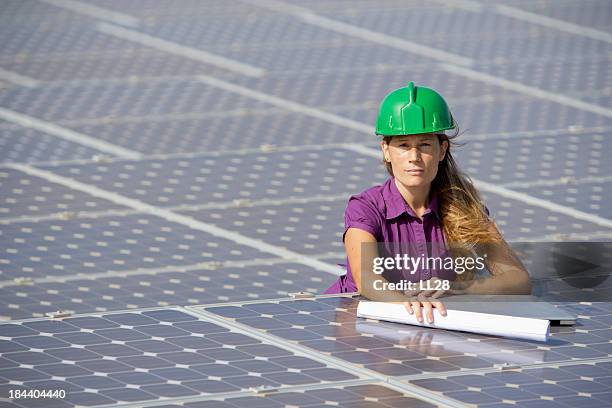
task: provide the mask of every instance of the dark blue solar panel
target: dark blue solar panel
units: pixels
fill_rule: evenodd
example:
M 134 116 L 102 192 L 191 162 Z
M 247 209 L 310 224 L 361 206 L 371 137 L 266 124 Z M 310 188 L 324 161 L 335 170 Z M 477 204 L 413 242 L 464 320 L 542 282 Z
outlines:
M 604 401 L 609 401 L 609 385 L 607 379 L 611 375 L 610 367 L 598 363 L 586 364 L 578 363 L 554 367 L 532 368 L 524 368 L 517 371 L 492 372 L 488 373 L 463 375 L 455 375 L 429 379 L 411 380 L 410 383 L 429 390 L 442 393 L 448 396 L 466 403 L 482 404 L 487 407 L 489 403 L 500 403 L 504 400 L 514 401 L 521 404 L 536 405 L 538 401 L 553 401 L 561 405 L 567 401 L 580 400 L 588 394 L 592 396 L 593 403 L 600 404 Z
M 292 385 L 307 385 L 358 379 L 355 375 L 302 356 L 296 355 L 288 349 L 275 346 L 176 309 L 158 309 L 139 312 L 121 312 L 69 318 L 62 320 L 39 320 L 0 324 L 0 332 L 5 333 L 1 326 L 7 326 L 6 334 L 13 335 L 3 340 L 2 361 L 6 362 L 0 369 L 0 379 L 20 382 L 30 386 L 46 384 L 58 377 L 65 378 L 66 387 L 72 391 L 66 402 L 74 404 L 95 404 L 106 399 L 118 402 L 152 401 L 160 397 L 173 398 L 243 390 L 250 387 L 266 386 L 280 388 Z M 115 340 L 118 330 L 123 340 Z M 94 389 L 96 393 L 87 398 Z
M 76 313 L 93 312 L 105 309 L 112 310 L 120 310 L 135 306 L 142 307 L 155 307 L 161 304 L 199 304 L 207 300 L 213 302 L 273 298 L 281 297 L 300 290 L 305 290 L 315 293 L 325 289 L 333 275 L 301 265 L 288 262 L 275 265 L 266 265 L 262 261 L 262 265 L 222 268 L 227 279 L 219 279 L 220 269 L 197 269 L 181 272 L 174 270 L 156 274 L 134 274 L 127 276 L 115 276 L 91 278 L 70 277 L 66 282 L 43 282 L 24 285 L 11 285 L 4 289 L 0 289 L 0 312 L 15 318 L 26 318 L 60 310 L 69 310 Z M 46 294 L 46 290 L 62 294 L 62 296 Z M 89 323 L 95 327 L 96 322 L 82 323 L 85 329 Z M 12 308 L 9 304 L 18 304 L 19 308 Z
M 289 313 L 291 302 L 284 302 L 278 314 L 272 313 L 273 307 L 271 303 L 240 304 L 217 307 L 212 305 L 205 310 L 233 319 L 237 322 L 324 353 L 328 353 L 334 357 L 387 375 L 404 376 L 426 373 L 453 372 L 459 370 L 493 369 L 502 364 L 519 365 L 570 361 L 575 359 L 607 357 L 608 343 L 605 331 L 581 332 L 583 319 L 578 319 L 576 327 L 553 327 L 551 339 L 542 347 L 541 343 L 449 331 L 425 329 L 413 326 L 363 320 L 354 316 L 358 300 L 345 297 L 295 301 L 301 309 L 313 309 L 313 312 Z M 578 309 L 586 313 L 603 313 L 601 306 L 577 305 Z M 267 313 L 258 315 L 254 314 L 258 308 Z M 572 304 L 563 306 L 570 310 L 576 310 Z

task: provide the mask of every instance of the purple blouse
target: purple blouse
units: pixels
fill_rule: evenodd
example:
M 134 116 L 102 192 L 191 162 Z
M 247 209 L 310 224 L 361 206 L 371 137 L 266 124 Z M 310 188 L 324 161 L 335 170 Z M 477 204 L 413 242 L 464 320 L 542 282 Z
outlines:
M 408 249 L 410 254 L 423 254 L 430 257 L 442 256 L 445 250 L 445 240 L 439 212 L 437 195 L 432 194 L 429 205 L 421 219 L 415 215 L 411 207 L 407 204 L 397 188 L 392 176 L 384 184 L 370 188 L 360 194 L 350 197 L 345 213 L 345 224 L 343 240 L 347 230 L 352 227 L 367 231 L 375 237 L 378 243 L 384 247 L 387 256 L 394 256 L 398 253 L 406 253 L 407 251 L 397 250 L 399 244 Z M 434 269 L 420 268 L 413 273 L 399 271 L 390 277 L 383 275 L 390 281 L 398 281 L 404 279 L 411 281 L 427 280 L 435 276 L 447 279 L 454 279 L 444 272 Z M 352 292 L 358 291 L 347 257 L 347 273 L 339 278 L 334 284 L 324 292 L 328 294 Z

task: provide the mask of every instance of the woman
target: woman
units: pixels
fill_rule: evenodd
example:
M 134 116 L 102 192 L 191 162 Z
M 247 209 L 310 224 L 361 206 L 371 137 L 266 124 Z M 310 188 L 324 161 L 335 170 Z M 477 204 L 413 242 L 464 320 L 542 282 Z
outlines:
M 349 199 L 345 214 L 345 230 L 343 238 L 348 260 L 347 273 L 328 289 L 326 293 L 359 292 L 368 299 L 392 302 L 405 302 L 406 309 L 423 323 L 423 315 L 433 324 L 433 307 L 438 308 L 442 316 L 446 315 L 445 306 L 437 298 L 445 294 L 528 294 L 532 292 L 529 275 L 488 215 L 488 211 L 470 180 L 461 173 L 451 153 L 451 143 L 459 132 L 444 98 L 431 88 L 414 86 L 411 81 L 408 87 L 400 88 L 387 95 L 381 105 L 375 133 L 383 137 L 380 144 L 385 165 L 391 177 L 382 185 L 373 187 Z M 457 261 L 466 251 L 458 252 L 457 248 L 466 248 L 480 259 L 491 275 L 485 278 L 476 278 L 474 268 L 459 274 L 456 267 L 442 267 L 434 262 L 426 266 L 422 263 L 387 264 L 391 269 L 377 268 L 384 260 L 396 255 L 396 261 L 402 261 L 397 255 L 409 253 L 413 260 L 420 256 L 435 260 L 450 259 Z M 388 283 L 411 282 L 398 290 Z M 444 133 L 452 128 L 455 132 L 449 136 Z

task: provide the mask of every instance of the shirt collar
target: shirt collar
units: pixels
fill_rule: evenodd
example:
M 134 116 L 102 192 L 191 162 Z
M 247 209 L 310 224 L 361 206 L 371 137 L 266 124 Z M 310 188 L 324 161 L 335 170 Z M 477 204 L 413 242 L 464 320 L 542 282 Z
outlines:
M 405 201 L 398 189 L 395 183 L 395 180 L 392 176 L 387 182 L 383 189 L 383 197 L 385 201 L 385 215 L 386 219 L 392 219 L 399 216 L 405 212 L 412 217 L 417 218 L 413 210 Z M 440 219 L 439 210 L 439 202 L 437 194 L 431 191 L 430 196 L 430 203 L 423 215 L 424 216 L 430 213 L 434 213 Z

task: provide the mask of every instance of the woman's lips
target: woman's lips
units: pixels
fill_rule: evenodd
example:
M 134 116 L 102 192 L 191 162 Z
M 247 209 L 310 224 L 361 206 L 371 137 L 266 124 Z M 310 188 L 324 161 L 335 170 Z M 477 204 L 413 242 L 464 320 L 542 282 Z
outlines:
M 419 175 L 423 174 L 424 170 L 417 169 L 413 169 L 411 170 L 406 170 L 406 174 L 407 173 L 411 175 Z

